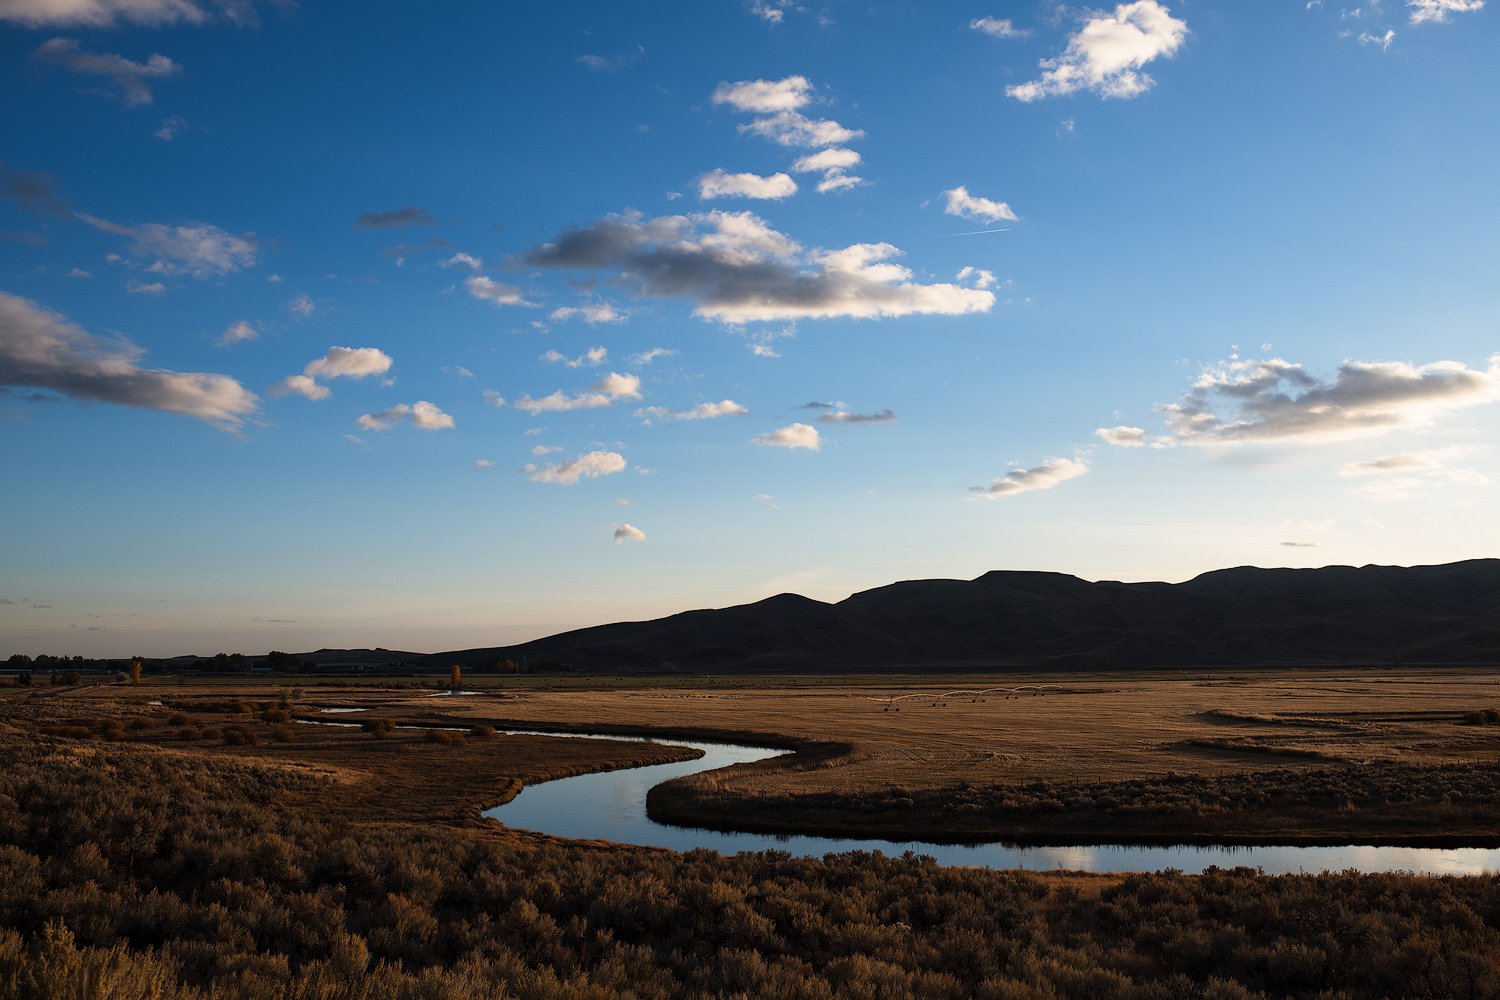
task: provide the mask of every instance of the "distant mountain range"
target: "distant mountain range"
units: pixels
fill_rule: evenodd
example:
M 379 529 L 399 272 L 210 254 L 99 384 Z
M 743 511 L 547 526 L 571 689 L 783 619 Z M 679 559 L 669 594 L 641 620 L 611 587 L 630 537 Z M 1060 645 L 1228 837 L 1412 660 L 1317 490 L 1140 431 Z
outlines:
M 420 659 L 434 666 L 482 667 L 506 659 L 589 670 L 658 670 L 669 664 L 686 673 L 885 671 L 993 668 L 1091 669 L 1202 666 L 1385 664 L 1500 664 L 1500 559 L 1479 559 L 1437 566 L 1294 569 L 1234 568 L 1207 573 L 1181 584 L 1092 582 L 1057 573 L 992 571 L 972 581 L 934 580 L 899 582 L 828 604 L 789 593 L 726 609 L 690 611 L 651 621 L 617 623 L 575 630 L 517 645 L 439 653 Z

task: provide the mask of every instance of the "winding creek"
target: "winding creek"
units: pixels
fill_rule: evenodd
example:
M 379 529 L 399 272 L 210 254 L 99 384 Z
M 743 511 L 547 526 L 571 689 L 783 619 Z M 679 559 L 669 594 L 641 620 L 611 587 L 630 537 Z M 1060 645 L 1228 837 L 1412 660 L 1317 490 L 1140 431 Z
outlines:
M 778 850 L 798 856 L 820 857 L 826 853 L 859 850 L 899 854 L 907 850 L 934 857 L 940 864 L 1041 870 L 1062 869 L 1101 872 L 1124 872 L 1174 869 L 1197 874 L 1209 867 L 1250 866 L 1271 874 L 1354 869 L 1366 872 L 1406 871 L 1433 874 L 1477 874 L 1500 871 L 1500 849 L 1472 848 L 1437 849 L 1390 846 L 1139 846 L 1021 847 L 999 843 L 960 845 L 845 838 L 734 833 L 671 826 L 651 820 L 646 813 L 646 794 L 654 785 L 680 776 L 782 755 L 789 751 L 749 746 L 663 739 L 656 742 L 698 748 L 705 754 L 697 760 L 581 775 L 528 786 L 513 800 L 484 813 L 512 828 L 577 839 L 595 839 L 684 851 L 702 848 L 729 854 L 745 851 Z M 563 738 L 636 739 L 631 737 L 507 730 L 512 735 L 544 735 Z

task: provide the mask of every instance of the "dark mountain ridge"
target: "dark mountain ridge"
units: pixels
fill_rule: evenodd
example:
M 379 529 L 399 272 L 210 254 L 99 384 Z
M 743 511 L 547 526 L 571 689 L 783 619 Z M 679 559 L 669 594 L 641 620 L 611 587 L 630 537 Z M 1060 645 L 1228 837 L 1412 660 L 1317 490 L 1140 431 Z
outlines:
M 662 619 L 587 627 L 512 646 L 439 653 L 423 659 L 435 665 L 489 666 L 504 659 L 563 664 L 586 670 L 655 670 L 667 664 L 691 673 L 880 671 L 994 668 L 1133 668 L 1189 666 L 1388 664 L 1395 663 L 1500 664 L 1500 559 L 1479 559 L 1436 566 L 1333 566 L 1316 569 L 1234 568 L 1210 572 L 1179 584 L 1088 581 L 1057 572 L 991 571 L 971 581 L 927 580 L 901 582 L 861 592 L 833 604 L 786 593 L 744 606 L 683 612 Z

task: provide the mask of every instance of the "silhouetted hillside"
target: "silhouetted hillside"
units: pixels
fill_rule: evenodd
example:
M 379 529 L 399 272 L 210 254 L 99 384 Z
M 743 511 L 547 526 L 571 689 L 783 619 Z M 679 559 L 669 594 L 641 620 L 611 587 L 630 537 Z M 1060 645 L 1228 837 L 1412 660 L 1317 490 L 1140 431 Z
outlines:
M 425 661 L 479 667 L 525 656 L 532 666 L 563 664 L 586 670 L 654 670 L 671 663 L 683 672 L 846 671 L 996 667 L 1104 668 L 1205 665 L 1409 663 L 1500 664 L 1500 559 L 1483 559 L 1437 566 L 1282 569 L 1240 567 L 1207 573 L 1181 584 L 1090 582 L 1060 573 L 992 571 L 972 581 L 932 580 L 903 582 L 865 591 L 832 605 L 788 593 L 727 609 L 691 611 L 652 621 L 620 623 L 575 630 L 519 645 L 436 654 Z

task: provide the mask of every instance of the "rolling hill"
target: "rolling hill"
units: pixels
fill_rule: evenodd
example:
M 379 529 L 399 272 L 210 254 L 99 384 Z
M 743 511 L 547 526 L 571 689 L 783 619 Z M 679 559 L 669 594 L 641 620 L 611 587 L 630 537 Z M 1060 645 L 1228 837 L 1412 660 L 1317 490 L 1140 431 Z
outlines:
M 1334 566 L 1317 569 L 1233 568 L 1207 573 L 1180 584 L 1093 582 L 1058 573 L 993 571 L 972 580 L 910 580 L 854 594 L 834 604 L 785 593 L 755 603 L 715 610 L 694 610 L 651 621 L 614 623 L 571 631 L 517 645 L 447 652 L 422 658 L 434 666 L 484 667 L 505 659 L 588 670 L 657 670 L 669 664 L 689 673 L 884 671 L 992 668 L 1127 668 L 1195 666 L 1382 664 L 1500 664 L 1500 559 L 1480 559 L 1436 566 Z

